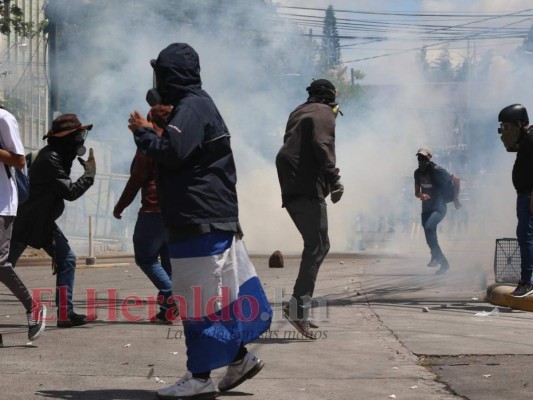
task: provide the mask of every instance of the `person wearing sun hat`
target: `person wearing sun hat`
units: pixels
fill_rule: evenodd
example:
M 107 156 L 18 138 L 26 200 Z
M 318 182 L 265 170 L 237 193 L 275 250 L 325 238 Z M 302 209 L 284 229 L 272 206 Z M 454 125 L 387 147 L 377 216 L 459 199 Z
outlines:
M 47 145 L 39 151 L 29 168 L 30 192 L 28 200 L 20 206 L 13 228 L 13 234 L 9 257 L 9 260 L 13 266 L 27 246 L 44 249 L 52 259 L 53 272 L 56 276 L 56 292 L 55 301 L 58 308 L 57 327 L 62 328 L 83 325 L 95 318 L 75 313 L 73 307 L 73 290 L 76 265 L 76 257 L 69 245 L 67 239 L 55 222 L 63 213 L 66 201 L 74 201 L 82 196 L 93 185 L 96 172 L 96 165 L 92 148 L 86 161 L 82 157 L 86 150 L 84 145 L 88 132 L 93 128 L 92 124 L 82 124 L 76 114 L 63 114 L 54 119 L 50 128 L 43 138 L 47 140 Z M 73 182 L 70 177 L 73 162 L 76 157 L 84 169 L 83 175 Z

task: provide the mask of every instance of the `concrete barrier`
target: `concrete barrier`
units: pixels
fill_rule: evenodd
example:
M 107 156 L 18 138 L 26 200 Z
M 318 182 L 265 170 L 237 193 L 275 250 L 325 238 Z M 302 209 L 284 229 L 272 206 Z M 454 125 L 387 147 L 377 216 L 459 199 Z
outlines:
M 518 298 L 510 295 L 517 286 L 510 286 L 509 284 L 501 283 L 496 283 L 491 285 L 487 288 L 485 300 L 494 305 L 527 311 L 533 311 L 533 295 Z

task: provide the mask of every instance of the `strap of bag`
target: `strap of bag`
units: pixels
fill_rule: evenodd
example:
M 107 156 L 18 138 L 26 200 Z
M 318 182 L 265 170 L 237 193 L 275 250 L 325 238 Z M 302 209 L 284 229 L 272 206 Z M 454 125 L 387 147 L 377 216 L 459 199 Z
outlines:
M 6 173 L 8 177 L 8 179 L 11 179 L 12 175 L 11 170 L 9 166 L 7 164 L 3 163 L 4 167 L 5 167 Z M 0 149 L 4 149 L 3 148 L 0 143 Z

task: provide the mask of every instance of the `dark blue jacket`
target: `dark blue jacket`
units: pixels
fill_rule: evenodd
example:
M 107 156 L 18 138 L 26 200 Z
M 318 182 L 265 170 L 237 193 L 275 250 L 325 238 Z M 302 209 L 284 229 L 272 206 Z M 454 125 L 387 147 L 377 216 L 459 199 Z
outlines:
M 165 223 L 168 227 L 181 228 L 186 225 L 238 222 L 238 205 L 236 189 L 236 170 L 230 143 L 230 135 L 223 119 L 210 96 L 201 88 L 200 69 L 197 53 L 186 44 L 175 43 L 163 50 L 153 66 L 158 80 L 157 88 L 163 98 L 163 102 L 174 106 L 173 113 L 161 137 L 157 136 L 155 132 L 146 128 L 138 129 L 135 133 L 135 141 L 140 151 L 157 162 L 157 183 L 161 209 Z

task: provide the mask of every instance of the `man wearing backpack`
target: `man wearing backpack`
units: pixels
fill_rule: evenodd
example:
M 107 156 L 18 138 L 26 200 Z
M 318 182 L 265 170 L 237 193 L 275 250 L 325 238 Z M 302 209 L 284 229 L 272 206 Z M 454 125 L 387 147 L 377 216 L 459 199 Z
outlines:
M 422 204 L 422 211 L 421 218 L 426 240 L 431 252 L 431 259 L 427 266 L 432 267 L 440 265 L 439 270 L 435 273 L 438 275 L 444 274 L 449 268 L 449 263 L 442 251 L 438 242 L 437 231 L 437 226 L 445 218 L 447 211 L 447 200 L 446 188 L 451 181 L 453 185 L 453 191 L 452 200 L 456 208 L 459 209 L 461 205 L 458 199 L 459 187 L 459 180 L 456 176 L 451 175 L 443 168 L 431 161 L 432 153 L 430 149 L 422 147 L 417 151 L 418 167 L 414 172 L 415 190 L 415 196 L 421 200 Z
M 0 280 L 22 304 L 26 310 L 28 325 L 28 340 L 36 340 L 45 329 L 46 307 L 34 301 L 33 297 L 8 260 L 13 224 L 18 208 L 18 195 L 14 175 L 14 168 L 21 169 L 25 167 L 24 148 L 19 135 L 18 124 L 14 116 L 4 109 L 0 109 Z

